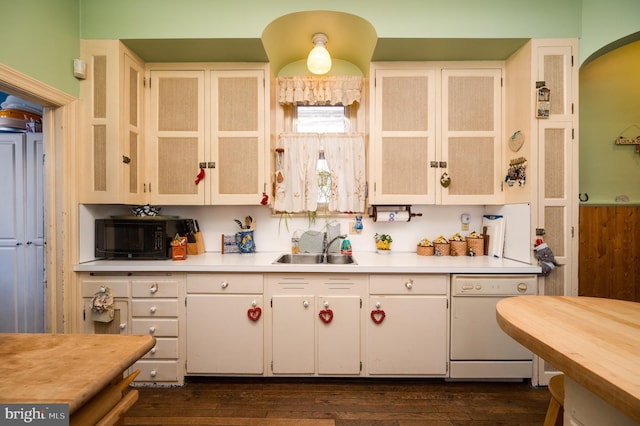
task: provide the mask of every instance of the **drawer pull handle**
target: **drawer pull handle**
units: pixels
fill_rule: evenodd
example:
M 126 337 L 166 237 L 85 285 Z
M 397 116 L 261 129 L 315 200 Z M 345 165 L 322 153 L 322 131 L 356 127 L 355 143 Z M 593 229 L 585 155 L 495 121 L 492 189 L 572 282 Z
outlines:
M 126 327 L 126 323 L 121 323 L 119 326 L 121 330 L 124 330 Z
M 149 310 L 151 314 L 157 313 L 156 312 L 157 310 L 156 306 L 151 306 Z
M 150 334 L 154 334 L 156 330 L 156 327 L 155 326 L 151 326 L 150 328 L 149 326 L 149 332 Z
M 308 308 L 309 306 L 309 302 L 306 300 L 303 301 L 303 306 L 304 308 Z
M 152 377 L 156 377 L 157 373 L 157 371 L 155 370 L 151 370 L 150 372 L 150 376 Z
M 155 354 L 157 350 L 156 347 L 154 347 L 150 350 L 150 354 L 154 355 Z
M 372 310 L 370 315 L 372 320 L 375 324 L 381 324 L 384 320 L 386 315 L 384 311 L 385 310 L 376 309 Z
M 158 289 L 158 285 L 157 283 L 153 283 L 150 288 L 150 293 L 153 294 L 157 293 Z
M 247 312 L 247 315 L 250 320 L 254 322 L 258 321 L 260 319 L 262 311 L 260 307 L 256 306 L 255 307 L 249 308 Z
M 228 288 L 229 284 L 229 283 L 225 281 L 221 283 L 221 288 L 224 289 Z
M 414 280 L 410 279 L 406 282 L 405 283 L 405 287 L 409 290 L 411 290 L 413 286 L 413 281 Z
M 319 313 L 319 318 L 326 324 L 327 324 L 331 322 L 333 318 L 333 311 L 330 309 L 321 309 Z

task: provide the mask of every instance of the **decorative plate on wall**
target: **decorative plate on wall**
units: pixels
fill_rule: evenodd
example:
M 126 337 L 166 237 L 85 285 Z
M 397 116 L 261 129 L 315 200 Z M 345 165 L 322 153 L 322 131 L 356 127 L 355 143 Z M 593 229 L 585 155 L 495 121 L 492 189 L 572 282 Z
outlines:
M 523 133 L 519 130 L 518 129 L 511 137 L 509 141 L 509 146 L 512 151 L 515 152 L 519 151 L 522 147 L 524 143 L 525 139 Z

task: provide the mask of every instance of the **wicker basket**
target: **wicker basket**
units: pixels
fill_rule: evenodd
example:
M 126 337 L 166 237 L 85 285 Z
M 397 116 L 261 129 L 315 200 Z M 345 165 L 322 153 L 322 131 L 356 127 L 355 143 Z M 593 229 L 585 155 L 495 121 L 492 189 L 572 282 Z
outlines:
M 453 256 L 466 256 L 467 252 L 467 242 L 465 241 L 450 241 L 451 248 L 450 252 L 451 251 L 450 255 Z
M 433 256 L 435 252 L 435 248 L 432 246 L 417 246 L 417 254 L 421 256 Z
M 484 239 L 485 238 L 482 237 L 478 238 L 466 238 L 469 249 L 471 249 L 476 256 L 481 256 L 485 255 L 484 250 Z
M 449 256 L 450 252 L 450 244 L 448 243 L 434 243 L 434 247 L 437 253 L 441 256 Z

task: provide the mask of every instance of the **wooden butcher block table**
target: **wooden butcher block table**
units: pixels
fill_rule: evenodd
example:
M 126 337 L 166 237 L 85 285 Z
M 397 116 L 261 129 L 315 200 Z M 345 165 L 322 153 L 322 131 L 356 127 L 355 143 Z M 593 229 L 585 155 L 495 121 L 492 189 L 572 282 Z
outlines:
M 74 420 L 90 412 L 105 411 L 113 414 L 114 410 L 122 413 L 137 400 L 137 391 L 121 392 L 117 390 L 117 383 L 122 381 L 124 372 L 136 361 L 149 351 L 156 344 L 153 336 L 89 334 L 8 334 L 0 333 L 0 403 L 68 404 L 72 425 Z
M 640 303 L 610 299 L 587 297 L 530 296 L 504 299 L 497 304 L 497 320 L 502 329 L 517 341 L 535 353 L 565 374 L 565 424 L 571 424 L 566 420 L 578 420 L 582 424 L 640 424 Z

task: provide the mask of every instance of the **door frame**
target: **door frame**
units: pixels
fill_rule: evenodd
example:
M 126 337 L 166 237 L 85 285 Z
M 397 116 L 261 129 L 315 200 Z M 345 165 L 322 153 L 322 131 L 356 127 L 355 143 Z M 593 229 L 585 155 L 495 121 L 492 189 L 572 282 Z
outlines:
M 73 185 L 76 168 L 75 148 L 78 131 L 77 111 L 79 107 L 77 98 L 0 63 L 0 90 L 44 106 L 43 119 L 43 129 L 45 160 L 43 175 L 45 241 L 45 324 L 47 332 L 60 333 L 72 331 L 74 307 L 79 296 L 72 292 L 74 276 L 73 265 L 77 255 L 77 225 L 76 192 Z

